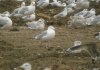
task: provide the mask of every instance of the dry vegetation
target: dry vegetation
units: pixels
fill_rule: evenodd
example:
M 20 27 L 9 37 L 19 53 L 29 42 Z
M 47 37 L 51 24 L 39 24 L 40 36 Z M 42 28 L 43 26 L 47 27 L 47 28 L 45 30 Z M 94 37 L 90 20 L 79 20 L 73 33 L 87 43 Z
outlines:
M 42 70 L 42 68 L 47 67 L 52 67 L 53 69 L 54 70 L 92 70 L 92 68 L 93 68 L 91 63 L 90 56 L 86 53 L 84 52 L 79 54 L 71 55 L 66 55 L 57 53 L 58 51 L 62 51 L 62 50 L 72 46 L 74 41 L 76 40 L 80 40 L 84 43 L 93 42 L 97 42 L 93 35 L 98 32 L 100 31 L 100 26 L 92 26 L 80 29 L 76 29 L 65 27 L 64 25 L 60 26 L 59 26 L 55 24 L 60 24 L 64 23 L 65 24 L 68 19 L 66 18 L 60 19 L 63 20 L 58 22 L 53 20 L 52 19 L 51 17 L 56 13 L 52 13 L 56 11 L 54 10 L 52 9 L 51 11 L 47 9 L 46 10 L 42 10 L 42 12 L 39 11 L 41 10 L 37 10 L 38 14 L 41 13 L 43 18 L 47 18 L 49 24 L 53 24 L 56 29 L 56 37 L 50 42 L 50 46 L 49 48 L 45 48 L 45 41 L 41 46 L 40 41 L 32 39 L 32 37 L 36 35 L 38 31 L 39 30 L 35 30 L 23 29 L 22 26 L 18 26 L 19 31 L 1 30 L 0 31 L 0 70 L 13 70 L 13 68 L 17 67 L 25 62 L 30 62 L 32 65 L 32 70 Z M 98 46 L 98 51 L 100 51 L 100 42 L 96 43 Z M 43 17 L 43 14 L 45 14 L 48 16 Z M 100 65 L 95 65 L 98 67 L 100 67 Z M 57 11 L 61 11 L 57 9 L 56 7 Z M 51 12 L 51 14 L 48 13 Z M 100 9 L 99 7 L 98 10 Z

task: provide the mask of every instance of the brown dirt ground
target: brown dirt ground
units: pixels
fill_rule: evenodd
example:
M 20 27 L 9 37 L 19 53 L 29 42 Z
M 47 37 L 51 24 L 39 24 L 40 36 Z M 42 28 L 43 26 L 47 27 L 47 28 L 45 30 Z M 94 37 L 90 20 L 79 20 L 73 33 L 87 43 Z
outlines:
M 72 46 L 74 41 L 76 40 L 80 40 L 84 43 L 91 42 L 95 42 L 99 41 L 95 39 L 93 35 L 97 32 L 100 31 L 100 27 L 93 27 L 93 26 L 85 28 L 86 29 L 72 29 L 66 28 L 63 26 L 54 26 L 56 29 L 56 36 L 50 43 L 50 48 L 45 48 L 45 44 L 44 42 L 41 46 L 40 41 L 32 39 L 33 36 L 37 34 L 38 30 L 21 29 L 23 28 L 19 27 L 18 26 L 19 30 L 20 31 L 18 31 L 0 30 L 0 70 L 13 70 L 13 68 L 17 67 L 25 62 L 28 62 L 32 64 L 32 70 L 41 70 L 41 68 L 46 67 L 50 67 L 57 68 L 53 70 L 87 70 L 91 68 L 92 68 L 92 66 L 91 62 L 90 57 L 87 53 L 83 52 L 84 53 L 74 55 L 70 55 L 58 54 L 57 51 L 62 51 L 64 49 Z M 100 46 L 100 43 L 97 43 L 98 46 Z M 98 47 L 98 50 L 100 50 L 100 47 Z M 97 65 L 98 67 L 100 66 L 98 65 Z
M 90 56 L 86 53 L 84 52 L 79 54 L 71 55 L 66 55 L 57 53 L 57 51 L 63 51 L 61 50 L 66 49 L 72 46 L 74 41 L 77 40 L 78 40 L 82 41 L 83 45 L 84 43 L 93 42 L 99 42 L 97 43 L 96 43 L 98 47 L 98 50 L 100 50 L 100 45 L 99 41 L 94 38 L 94 34 L 100 31 L 100 26 L 92 26 L 80 29 L 74 29 L 65 27 L 64 25 L 60 26 L 54 25 L 54 26 L 56 29 L 56 37 L 50 42 L 50 46 L 49 48 L 45 48 L 45 44 L 44 42 L 41 46 L 40 41 L 32 39 L 32 37 L 39 33 L 36 32 L 40 32 L 38 30 L 34 30 L 24 29 L 21 27 L 16 27 L 20 30 L 18 31 L 0 30 L 0 70 L 13 70 L 13 68 L 17 67 L 26 62 L 28 62 L 32 64 L 32 70 L 42 70 L 42 68 L 48 67 L 52 67 L 52 70 L 92 70 L 93 66 L 92 67 Z M 37 15 L 38 17 L 42 17 L 48 20 L 50 24 L 56 23 L 59 24 L 59 23 L 62 24 L 64 23 L 65 24 L 68 19 L 67 18 L 67 17 L 61 19 L 57 22 L 52 19 L 51 17 L 61 11 L 59 8 L 54 9 L 50 8 L 49 9 L 41 10 L 37 10 Z M 100 4 L 96 5 L 91 4 L 93 5 L 90 6 L 96 8 L 97 12 L 97 14 L 100 14 Z M 96 64 L 98 65 L 95 66 L 100 67 L 100 65 Z M 43 15 L 45 14 L 46 16 Z

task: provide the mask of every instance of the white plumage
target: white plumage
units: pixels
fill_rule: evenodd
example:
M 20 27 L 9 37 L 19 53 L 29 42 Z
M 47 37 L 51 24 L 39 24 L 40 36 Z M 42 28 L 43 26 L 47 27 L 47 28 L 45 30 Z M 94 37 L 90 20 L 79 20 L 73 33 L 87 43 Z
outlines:
M 15 9 L 12 13 L 11 15 L 10 13 L 10 17 L 15 16 L 20 17 L 20 14 L 19 16 L 18 12 L 21 8 L 25 7 L 25 2 L 22 2 L 20 7 Z
M 8 28 L 12 26 L 12 20 L 8 17 L 4 17 L 0 16 L 0 23 L 1 29 Z
M 25 63 L 21 65 L 20 68 L 22 68 L 24 70 L 31 70 L 32 68 L 31 64 L 29 63 Z
M 82 44 L 82 42 L 80 41 L 74 41 L 74 46 L 78 46 Z
M 19 15 L 21 16 L 30 15 L 34 13 L 35 13 L 35 2 L 34 1 L 32 2 L 31 3 L 29 6 L 25 6 L 21 8 L 18 12 Z
M 42 32 L 38 35 L 35 37 L 35 39 L 46 40 L 46 41 L 54 38 L 55 36 L 55 28 L 53 26 L 49 26 L 48 29 Z
M 26 23 L 26 25 L 27 25 L 29 29 L 39 29 L 43 30 L 45 27 L 45 20 L 41 18 L 37 21 L 34 21 Z
M 35 12 L 34 14 L 23 16 L 22 19 L 24 19 L 26 21 L 30 20 L 31 21 L 35 20 L 36 17 Z
M 37 3 L 37 7 L 38 7 L 42 9 L 48 6 L 49 4 L 49 0 L 39 0 Z

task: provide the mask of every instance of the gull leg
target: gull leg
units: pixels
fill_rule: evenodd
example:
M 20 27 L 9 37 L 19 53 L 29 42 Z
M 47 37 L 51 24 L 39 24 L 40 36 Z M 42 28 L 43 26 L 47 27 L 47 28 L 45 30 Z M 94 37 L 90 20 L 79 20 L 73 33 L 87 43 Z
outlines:
M 48 41 L 46 41 L 45 49 L 46 48 L 50 47 L 49 46 Z
M 40 46 L 42 47 L 43 46 L 42 39 L 40 42 Z

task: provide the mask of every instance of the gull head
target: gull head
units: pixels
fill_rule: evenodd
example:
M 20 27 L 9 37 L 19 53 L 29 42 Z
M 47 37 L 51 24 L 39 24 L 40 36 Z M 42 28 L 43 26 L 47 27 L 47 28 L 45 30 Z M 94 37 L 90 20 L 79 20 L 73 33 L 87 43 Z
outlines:
M 95 8 L 93 8 L 89 11 L 95 11 Z
M 74 46 L 77 46 L 82 44 L 82 42 L 80 41 L 75 41 L 74 44 Z
M 41 18 L 37 21 L 42 22 L 46 21 L 42 18 Z
M 60 4 L 63 2 L 59 1 L 57 2 Z
M 67 6 L 66 3 L 62 3 L 62 6 L 65 7 Z
M 49 26 L 48 29 L 52 29 L 54 30 L 56 29 L 52 26 Z
M 31 64 L 29 63 L 25 63 L 21 65 L 20 68 L 21 68 L 25 70 L 31 70 Z
M 22 2 L 21 7 L 24 7 L 25 6 L 25 2 Z
M 32 4 L 30 5 L 35 6 L 35 2 L 34 1 L 30 3 Z

